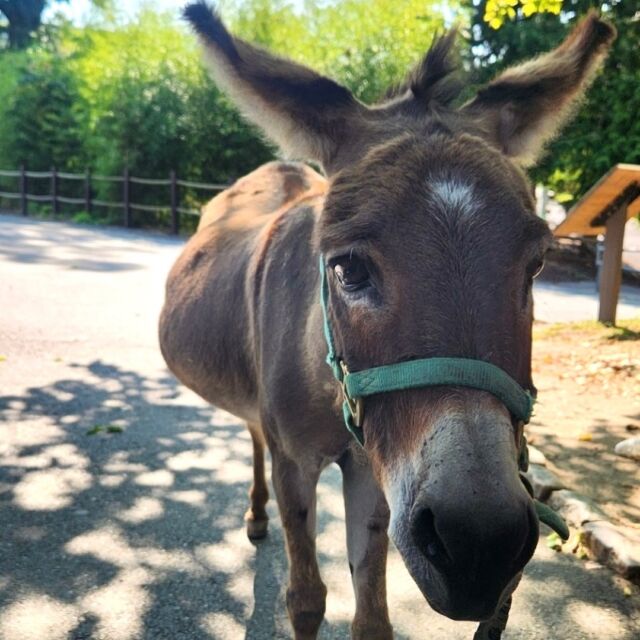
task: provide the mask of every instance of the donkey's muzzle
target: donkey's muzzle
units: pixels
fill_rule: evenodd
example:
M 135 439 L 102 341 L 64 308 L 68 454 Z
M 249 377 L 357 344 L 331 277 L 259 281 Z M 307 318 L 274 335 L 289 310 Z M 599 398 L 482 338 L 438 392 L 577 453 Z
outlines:
M 411 511 L 410 530 L 412 541 L 423 557 L 437 573 L 441 587 L 437 607 L 440 612 L 456 620 L 486 620 L 492 616 L 505 596 L 508 587 L 533 555 L 538 537 L 538 524 L 533 502 L 523 493 L 493 502 L 473 499 L 460 503 L 450 498 L 441 500 L 428 494 L 419 496 Z

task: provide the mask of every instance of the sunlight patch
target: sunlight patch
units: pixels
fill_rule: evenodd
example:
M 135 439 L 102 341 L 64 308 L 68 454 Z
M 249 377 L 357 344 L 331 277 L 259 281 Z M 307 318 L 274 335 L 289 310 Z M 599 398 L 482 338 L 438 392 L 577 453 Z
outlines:
M 114 474 L 112 475 L 104 475 L 99 477 L 98 482 L 100 486 L 110 488 L 114 488 L 120 486 L 126 479 L 126 475 L 122 474 Z
M 132 524 L 138 524 L 142 522 L 159 518 L 164 514 L 164 508 L 162 502 L 156 498 L 148 497 L 139 497 L 130 508 L 120 511 L 117 515 L 118 518 Z
M 25 421 L 20 418 L 20 428 L 16 429 L 14 425 L 10 423 L 10 416 L 3 416 L 7 421 L 5 424 L 0 426 L 0 438 L 4 444 L 9 443 L 11 449 L 17 450 L 22 447 L 30 447 L 51 444 L 65 437 L 65 432 L 58 426 L 50 424 L 43 424 L 36 421 Z
M 174 481 L 174 474 L 167 470 L 159 470 L 155 471 L 151 471 L 139 474 L 135 479 L 135 483 L 139 485 L 145 486 L 168 487 L 173 485 Z
M 145 569 L 137 567 L 121 570 L 109 584 L 92 592 L 82 600 L 82 605 L 99 619 L 98 628 L 100 632 L 100 637 L 105 637 L 111 640 L 132 640 L 140 637 L 143 631 L 143 623 L 144 615 L 152 602 L 145 586 L 153 581 L 151 573 Z
M 14 503 L 23 509 L 30 510 L 51 511 L 65 508 L 71 505 L 76 494 L 86 490 L 91 486 L 92 478 L 90 474 L 83 469 L 63 468 L 51 468 L 32 472 L 23 477 L 14 488 Z
M 245 461 L 227 460 L 218 470 L 214 472 L 215 481 L 225 484 L 233 484 L 237 483 L 250 482 L 253 476 L 253 471 L 251 466 Z
M 195 553 L 196 559 L 204 563 L 214 570 L 226 573 L 233 573 L 240 570 L 246 566 L 255 551 L 252 545 L 248 542 L 244 528 L 226 532 L 223 541 L 216 544 L 205 545 L 201 545 L 196 548 Z
M 226 466 L 227 462 L 224 462 L 228 456 L 228 452 L 224 449 L 218 448 L 204 451 L 198 450 L 191 450 L 183 451 L 167 459 L 166 463 L 168 468 L 174 471 L 184 471 L 192 469 L 211 470 L 216 469 L 222 462 Z
M 338 561 L 346 559 L 347 555 L 346 545 L 344 541 L 346 535 L 344 518 L 339 520 L 333 520 L 329 522 L 322 528 L 322 532 L 317 536 L 317 547 L 319 552 Z
M 625 629 L 621 623 L 617 614 L 613 611 L 590 602 L 583 602 L 573 601 L 567 605 L 566 610 L 568 614 L 574 622 L 577 627 L 587 633 L 591 633 L 596 629 L 598 630 L 597 637 L 601 640 L 616 639 L 625 637 Z
M 207 614 L 201 619 L 201 627 L 217 640 L 236 640 L 245 636 L 245 630 L 244 625 L 235 620 L 231 614 L 227 613 L 218 612 Z
M 154 548 L 140 549 L 139 553 L 141 562 L 159 571 L 167 571 L 188 573 L 192 575 L 204 576 L 208 576 L 209 572 L 204 570 L 200 564 L 195 562 L 192 554 L 182 551 L 169 551 L 162 549 Z
M 65 545 L 65 551 L 74 555 L 91 555 L 107 563 L 111 563 L 120 567 L 130 567 L 137 564 L 135 550 L 129 546 L 120 530 L 111 527 L 84 533 L 74 538 Z
M 30 595 L 6 607 L 0 615 L 0 637 L 9 640 L 64 640 L 76 625 L 77 621 L 77 611 L 75 607 L 42 595 Z
M 178 434 L 178 438 L 185 441 L 190 442 L 203 439 L 207 436 L 201 432 L 191 432 L 185 432 Z
M 119 473 L 126 472 L 139 473 L 148 471 L 148 467 L 141 463 L 130 462 L 128 458 L 129 456 L 129 452 L 123 451 L 119 451 L 113 455 L 103 468 L 108 473 Z
M 186 490 L 182 491 L 176 491 L 170 492 L 167 496 L 169 499 L 186 504 L 197 505 L 202 505 L 205 503 L 207 495 L 204 491 L 196 490 Z

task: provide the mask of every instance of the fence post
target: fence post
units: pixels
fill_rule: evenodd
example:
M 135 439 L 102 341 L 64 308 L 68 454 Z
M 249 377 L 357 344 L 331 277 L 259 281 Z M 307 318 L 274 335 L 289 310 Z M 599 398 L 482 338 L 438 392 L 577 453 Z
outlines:
M 178 208 L 178 190 L 177 179 L 175 170 L 170 170 L 170 192 L 171 214 L 171 232 L 175 235 L 179 234 L 180 222 Z
M 129 228 L 131 224 L 130 191 L 130 175 L 129 168 L 125 167 L 123 174 L 123 194 L 124 218 L 123 222 L 125 227 Z
M 90 169 L 87 167 L 85 171 L 84 188 L 85 210 L 90 215 L 92 207 L 91 180 L 91 176 Z
M 56 168 L 55 166 L 51 166 L 51 191 L 52 207 L 53 215 L 57 216 L 59 212 L 58 193 L 58 178 Z
M 28 216 L 27 184 L 26 168 L 24 164 L 20 164 L 20 185 L 21 207 L 21 212 L 23 216 Z

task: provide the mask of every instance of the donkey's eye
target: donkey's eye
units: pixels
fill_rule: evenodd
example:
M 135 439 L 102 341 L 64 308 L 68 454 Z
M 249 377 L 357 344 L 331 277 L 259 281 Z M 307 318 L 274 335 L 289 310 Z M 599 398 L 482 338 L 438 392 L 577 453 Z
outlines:
M 368 284 L 369 280 L 369 273 L 364 261 L 354 254 L 350 254 L 336 259 L 333 265 L 334 272 L 341 286 L 347 291 L 355 291 L 362 288 Z
M 529 280 L 532 280 L 539 276 L 543 270 L 545 264 L 543 259 L 539 259 L 531 264 L 528 269 L 528 276 Z

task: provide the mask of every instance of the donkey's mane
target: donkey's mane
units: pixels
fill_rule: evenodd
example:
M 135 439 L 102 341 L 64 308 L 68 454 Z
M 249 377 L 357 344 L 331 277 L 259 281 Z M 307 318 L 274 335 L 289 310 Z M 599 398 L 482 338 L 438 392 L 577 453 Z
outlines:
M 436 103 L 442 106 L 447 106 L 458 97 L 462 89 L 462 83 L 457 80 L 454 73 L 457 69 L 453 54 L 453 48 L 457 34 L 457 30 L 453 29 L 440 36 L 435 37 L 428 51 L 421 61 L 413 68 L 404 81 L 388 90 L 384 98 L 391 99 L 405 95 L 409 90 L 417 101 L 424 105 Z

